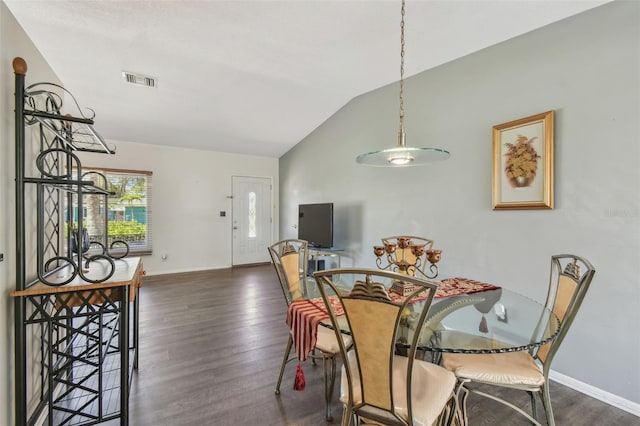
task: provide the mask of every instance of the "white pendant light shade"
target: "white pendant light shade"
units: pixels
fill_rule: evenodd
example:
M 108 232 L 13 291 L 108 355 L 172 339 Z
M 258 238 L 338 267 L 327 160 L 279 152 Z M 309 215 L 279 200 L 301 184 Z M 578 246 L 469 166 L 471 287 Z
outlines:
M 399 167 L 403 167 L 419 165 L 445 160 L 450 157 L 450 153 L 443 149 L 438 148 L 416 147 L 395 147 L 382 150 L 364 153 L 356 157 L 357 163 L 366 165 L 384 167 L 392 166 Z
M 357 163 L 371 166 L 386 167 L 405 167 L 425 164 L 449 159 L 450 153 L 444 149 L 436 148 L 410 147 L 405 145 L 405 134 L 403 126 L 403 120 L 401 119 L 401 127 L 398 138 L 398 143 L 396 147 L 382 150 L 369 152 L 359 155 L 356 159 Z

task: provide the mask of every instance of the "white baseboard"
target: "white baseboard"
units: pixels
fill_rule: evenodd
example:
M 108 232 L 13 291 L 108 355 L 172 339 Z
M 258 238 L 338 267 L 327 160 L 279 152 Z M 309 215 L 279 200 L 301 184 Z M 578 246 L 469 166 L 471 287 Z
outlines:
M 145 275 L 150 277 L 153 276 L 168 275 L 173 274 L 193 272 L 210 271 L 208 270 L 227 269 L 233 266 L 222 266 L 220 267 L 208 267 L 194 268 L 182 269 L 164 270 L 149 274 Z
M 552 370 L 550 372 L 549 378 L 554 381 L 569 387 L 582 393 L 637 416 L 640 417 L 640 404 L 636 403 L 600 389 Z

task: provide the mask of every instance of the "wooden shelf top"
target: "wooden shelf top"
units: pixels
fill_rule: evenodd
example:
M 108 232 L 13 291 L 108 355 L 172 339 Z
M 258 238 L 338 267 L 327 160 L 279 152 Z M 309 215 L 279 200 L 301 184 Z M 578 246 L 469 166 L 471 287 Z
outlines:
M 37 282 L 26 289 L 20 291 L 16 290 L 9 293 L 13 297 L 44 295 L 58 293 L 72 292 L 86 290 L 93 290 L 104 288 L 127 286 L 138 284 L 140 279 L 139 275 L 144 273 L 142 269 L 142 260 L 138 257 L 130 257 L 132 258 L 114 259 L 115 267 L 115 271 L 111 278 L 103 282 L 97 283 L 91 283 L 83 280 L 79 275 L 71 282 L 62 286 L 50 286 L 41 282 Z M 90 278 L 95 279 L 106 275 L 107 261 L 99 261 L 91 262 L 89 270 L 85 275 Z M 70 267 L 66 267 L 55 272 L 51 277 L 46 277 L 52 281 L 58 278 L 62 283 L 68 275 Z

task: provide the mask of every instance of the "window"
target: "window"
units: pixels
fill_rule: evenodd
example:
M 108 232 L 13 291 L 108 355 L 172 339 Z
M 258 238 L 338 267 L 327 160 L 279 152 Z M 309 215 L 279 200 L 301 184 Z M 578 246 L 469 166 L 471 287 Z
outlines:
M 90 241 L 98 241 L 110 249 L 114 241 L 124 241 L 129 245 L 130 254 L 137 255 L 152 254 L 152 214 L 151 210 L 152 184 L 152 172 L 95 168 L 88 168 L 84 167 L 82 173 L 82 180 L 93 181 L 94 185 L 109 191 L 109 196 L 89 194 L 82 197 L 83 227 L 87 229 Z M 76 224 L 78 220 L 78 202 L 76 197 L 73 203 L 73 216 Z

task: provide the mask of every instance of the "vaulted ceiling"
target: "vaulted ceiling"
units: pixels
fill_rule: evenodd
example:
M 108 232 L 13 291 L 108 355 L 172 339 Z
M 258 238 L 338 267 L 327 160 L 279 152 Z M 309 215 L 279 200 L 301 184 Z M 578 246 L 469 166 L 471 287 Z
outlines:
M 398 80 L 400 59 L 400 0 L 236 1 L 131 1 L 3 0 L 61 80 L 82 105 L 96 110 L 96 129 L 107 139 L 275 157 L 281 156 L 354 97 Z M 409 76 L 607 2 L 603 0 L 554 1 L 550 0 L 408 0 L 406 7 L 406 41 L 405 76 Z M 123 71 L 158 79 L 156 88 L 125 83 Z

